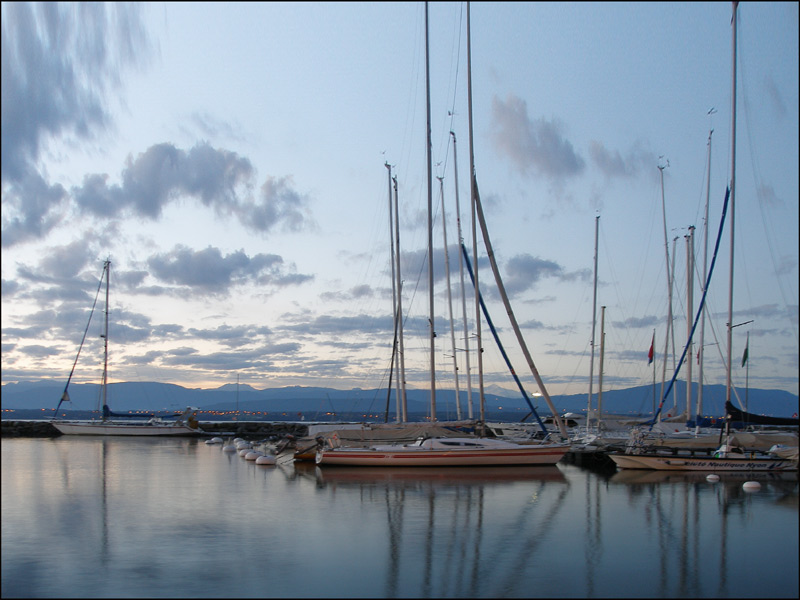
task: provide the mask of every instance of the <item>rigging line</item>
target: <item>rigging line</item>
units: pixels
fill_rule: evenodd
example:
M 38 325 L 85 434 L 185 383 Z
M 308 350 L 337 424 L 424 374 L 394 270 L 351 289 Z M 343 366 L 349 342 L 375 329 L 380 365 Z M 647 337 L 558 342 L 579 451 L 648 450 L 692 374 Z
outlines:
M 576 374 L 584 368 L 582 362 L 586 355 L 587 348 L 591 348 L 591 338 L 586 343 L 584 349 L 579 355 L 579 360 L 574 365 L 572 375 L 566 380 L 563 395 L 569 395 L 573 384 L 578 377 Z M 569 350 L 574 328 L 570 327 L 566 333 L 565 339 L 558 353 L 553 371 L 558 372 L 562 364 L 562 360 L 570 354 Z M 580 322 L 579 314 L 583 313 L 585 306 L 588 292 L 584 287 L 576 307 L 575 314 L 570 322 L 576 323 Z M 579 384 L 583 388 L 585 376 L 581 374 Z
M 694 321 L 692 328 L 680 360 L 679 360 L 669 384 L 663 395 L 657 410 L 652 420 L 648 422 L 651 430 L 661 412 L 664 402 L 669 395 L 676 379 L 685 360 L 687 351 L 698 323 L 704 307 L 708 289 L 708 284 L 711 280 L 722 236 L 725 219 L 727 211 L 730 194 L 730 188 L 727 188 L 722 210 L 721 220 L 714 251 L 702 297 Z
M 103 274 L 102 272 L 98 286 L 98 287 L 86 327 L 84 331 L 80 345 L 77 354 L 70 372 L 61 398 L 55 410 L 55 415 L 64 401 L 69 401 L 69 397 L 67 391 L 76 367 L 83 345 L 84 345 L 87 334 L 102 286 L 103 281 L 106 274 L 106 268 L 104 264 Z
M 548 433 L 545 426 L 527 395 L 522 384 L 513 367 L 500 340 L 497 332 L 491 319 L 483 299 L 482 293 L 479 290 L 479 301 L 484 315 L 507 366 L 522 395 L 538 422 L 544 433 Z M 461 249 L 465 259 L 465 264 L 474 286 L 474 275 L 472 270 L 470 260 L 465 246 L 462 242 Z
M 629 303 L 624 300 L 619 283 L 620 280 L 615 270 L 614 261 L 609 258 L 612 254 L 608 245 L 608 239 L 605 233 L 605 229 L 600 229 L 600 240 L 604 250 L 603 255 L 603 268 L 608 270 L 610 274 L 609 280 L 615 294 L 617 304 L 620 308 L 622 314 L 618 320 L 624 323 L 631 322 L 634 318 L 626 312 L 625 308 Z M 638 347 L 639 342 L 634 340 L 630 337 L 631 328 L 624 327 L 625 338 L 619 347 L 626 348 Z M 640 279 L 640 290 L 642 284 Z M 634 304 L 634 313 L 636 309 Z M 647 375 L 649 377 L 649 371 Z
M 441 163 L 442 167 L 442 172 L 445 172 L 448 163 L 450 146 L 449 141 L 449 132 L 454 130 L 453 125 L 455 113 L 455 105 L 457 96 L 458 80 L 458 76 L 460 69 L 460 59 L 461 37 L 463 18 L 463 4 L 459 15 L 458 32 L 458 40 L 456 45 L 457 51 L 455 52 L 456 58 L 455 73 L 453 83 L 453 97 L 451 105 L 451 109 L 446 112 L 450 118 L 450 122 L 449 127 L 445 128 L 444 142 L 439 144 L 445 146 L 445 156 Z M 451 61 L 453 53 L 451 51 Z M 451 72 L 453 70 L 451 66 Z
M 787 293 L 784 287 L 784 281 L 777 275 L 780 271 L 773 241 L 782 238 L 770 231 L 769 224 L 765 212 L 764 190 L 763 179 L 754 148 L 753 133 L 750 124 L 751 107 L 748 94 L 744 91 L 747 87 L 746 81 L 746 62 L 743 56 L 740 62 L 742 95 L 744 102 L 744 114 L 751 165 L 756 186 L 756 197 L 766 241 L 768 247 L 777 285 L 784 303 L 784 307 L 788 307 L 790 303 L 797 304 L 797 298 L 787 299 Z M 798 340 L 798 328 L 793 327 L 796 341 Z M 741 36 L 741 31 L 736 34 Z

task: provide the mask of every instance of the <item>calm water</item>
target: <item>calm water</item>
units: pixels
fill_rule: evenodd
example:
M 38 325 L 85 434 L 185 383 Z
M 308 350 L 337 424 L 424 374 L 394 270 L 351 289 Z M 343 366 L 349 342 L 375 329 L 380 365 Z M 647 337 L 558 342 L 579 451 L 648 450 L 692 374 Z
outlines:
M 357 469 L 296 465 L 260 466 L 197 440 L 121 439 L 62 437 L 54 439 L 2 439 L 2 597 L 349 597 L 687 597 L 798 597 L 798 486 L 796 473 L 786 479 L 759 478 L 763 487 L 756 493 L 743 492 L 742 483 L 754 477 L 724 475 L 721 482 L 710 485 L 703 476 L 657 475 L 644 472 L 601 474 L 574 466 L 461 469 Z

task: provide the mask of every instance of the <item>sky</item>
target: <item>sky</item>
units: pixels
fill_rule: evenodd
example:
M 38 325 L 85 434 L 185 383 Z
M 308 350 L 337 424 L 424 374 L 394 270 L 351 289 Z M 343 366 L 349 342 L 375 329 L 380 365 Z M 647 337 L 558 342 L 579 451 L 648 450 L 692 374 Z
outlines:
M 88 336 L 71 381 L 97 381 L 102 365 L 102 295 L 87 330 L 105 259 L 111 260 L 109 316 L 109 381 L 160 381 L 200 389 L 241 382 L 259 389 L 291 386 L 386 388 L 394 340 L 389 177 L 397 177 L 404 364 L 409 388 L 430 386 L 430 348 L 427 258 L 429 201 L 432 218 L 436 387 L 461 390 L 478 387 L 475 303 L 468 276 L 463 297 L 458 252 L 459 228 L 470 258 L 474 249 L 469 191 L 470 148 L 494 258 L 533 363 L 549 394 L 586 394 L 590 388 L 612 390 L 670 380 L 688 337 L 687 313 L 697 312 L 720 224 L 725 189 L 734 178 L 732 379 L 735 386 L 798 392 L 798 3 L 746 2 L 738 5 L 735 172 L 732 168 L 732 3 L 470 3 L 472 136 L 470 141 L 466 3 L 436 2 L 428 6 L 432 191 L 427 185 L 425 3 L 2 3 L 2 384 L 43 379 L 66 383 L 85 330 Z M 731 242 L 729 213 L 708 291 L 702 381 L 725 385 Z M 478 229 L 478 277 L 489 315 L 527 394 L 541 394 L 509 323 Z M 482 319 L 483 372 L 486 389 L 517 390 L 486 321 Z M 691 379 L 701 376 L 695 359 Z

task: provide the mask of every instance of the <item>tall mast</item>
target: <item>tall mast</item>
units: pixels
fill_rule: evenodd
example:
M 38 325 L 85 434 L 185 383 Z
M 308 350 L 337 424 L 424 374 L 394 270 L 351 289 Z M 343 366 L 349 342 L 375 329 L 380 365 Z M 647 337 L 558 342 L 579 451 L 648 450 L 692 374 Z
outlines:
M 744 356 L 743 363 L 746 363 L 746 373 L 745 396 L 745 413 L 749 410 L 748 404 L 749 394 L 749 369 L 750 365 L 749 356 L 749 332 L 748 330 Z
M 395 335 L 393 342 L 392 355 L 395 359 L 394 364 L 397 364 L 398 356 L 398 341 L 397 337 L 398 327 L 398 322 L 400 318 L 397 308 L 396 277 L 394 242 L 394 231 L 392 201 L 392 183 L 391 166 L 386 162 L 388 181 L 388 206 L 390 253 L 392 288 L 392 302 L 393 322 Z M 396 420 L 401 422 L 401 417 L 399 373 L 399 368 L 396 368 L 397 376 L 396 391 Z
M 565 426 L 556 409 L 530 354 L 519 326 L 510 304 L 506 290 L 501 278 L 493 250 L 479 196 L 477 192 L 477 184 L 475 180 L 475 194 L 476 214 L 479 221 L 487 254 L 500 296 L 521 350 L 536 381 L 540 391 L 552 413 L 555 422 L 563 438 L 568 438 L 569 436 Z
M 470 369 L 470 362 L 467 319 L 465 286 L 464 277 L 463 253 L 459 251 L 459 267 L 462 307 L 465 351 L 465 363 L 467 383 L 467 399 L 468 419 L 473 420 L 472 392 Z M 455 133 L 451 131 L 451 135 L 453 139 L 453 157 L 455 189 L 456 216 L 459 247 L 463 246 L 463 238 L 461 226 L 458 184 L 457 155 L 456 148 L 456 138 Z
M 727 331 L 727 358 L 726 381 L 726 403 L 731 401 L 732 344 L 733 312 L 734 257 L 735 189 L 736 147 L 736 108 L 737 100 L 736 96 L 737 90 L 737 15 L 738 1 L 733 1 L 732 6 L 732 87 L 731 144 L 730 208 L 730 254 L 729 277 L 729 297 Z
M 400 406 L 400 418 L 401 422 L 407 422 L 407 403 L 405 369 L 404 356 L 404 338 L 402 296 L 402 285 L 400 251 L 399 209 L 397 176 L 393 177 L 394 193 L 395 237 L 396 252 L 395 252 L 397 272 L 396 271 L 397 285 L 397 306 L 399 357 L 399 365 L 398 380 L 400 395 L 398 402 Z
M 102 393 L 103 413 L 105 413 L 105 408 L 107 404 L 108 366 L 108 349 L 109 297 L 110 275 L 111 262 L 108 258 L 105 262 L 106 281 L 105 298 L 105 308 L 104 331 L 103 335 L 104 341 L 104 362 L 102 378 Z
M 657 403 L 656 398 L 656 362 L 653 355 L 652 363 L 653 365 L 653 373 L 652 377 L 653 387 L 653 414 L 655 419 Z M 651 344 L 651 351 L 655 356 L 655 330 L 654 328 Z
M 672 289 L 670 271 L 670 261 L 667 230 L 666 217 L 663 173 L 665 166 L 660 164 L 658 168 L 660 172 L 661 187 L 662 209 L 663 224 L 665 247 L 667 284 L 668 294 L 668 307 L 667 326 L 665 338 L 665 347 L 663 359 L 661 391 L 661 396 L 663 399 L 666 376 L 667 358 L 669 351 L 669 336 L 672 323 Z
M 604 358 L 605 338 L 604 323 L 606 306 L 601 306 L 601 331 L 600 352 L 598 392 L 597 414 L 598 432 L 602 413 L 602 390 L 603 378 Z
M 704 336 L 706 309 L 705 304 L 701 316 L 698 349 L 698 393 L 696 413 L 696 426 L 695 430 L 698 434 L 700 428 L 699 423 L 703 408 L 703 389 L 704 385 L 703 376 L 704 354 Z M 708 227 L 710 192 L 710 179 L 712 140 L 713 129 L 710 129 L 708 139 L 707 191 L 705 207 L 704 228 L 704 251 L 703 266 L 702 291 L 705 295 L 706 290 L 708 249 Z M 713 115 L 713 108 L 708 112 Z
M 484 385 L 481 328 L 481 317 L 478 266 L 477 233 L 476 180 L 475 175 L 472 106 L 471 49 L 470 4 L 467 1 L 467 34 L 468 94 L 468 120 L 470 167 L 470 189 L 472 224 L 473 252 L 474 287 L 476 319 L 476 330 L 479 390 L 480 421 L 485 423 L 485 396 Z
M 686 417 L 687 421 L 691 418 L 692 412 L 692 361 L 693 356 L 692 345 L 693 315 L 694 311 L 693 304 L 694 239 L 694 226 L 689 226 L 689 234 L 685 236 L 687 247 L 687 307 L 686 311 L 687 319 L 687 332 L 688 348 L 686 353 L 687 361 L 687 373 L 686 378 L 687 382 L 686 399 Z
M 430 399 L 431 421 L 436 421 L 435 359 L 434 301 L 433 286 L 434 279 L 433 268 L 433 236 L 432 231 L 433 227 L 432 204 L 432 160 L 430 90 L 429 39 L 428 16 L 428 2 L 425 2 L 425 24 L 426 34 L 425 39 L 426 61 L 426 114 L 427 118 L 426 133 L 428 216 L 428 276 L 429 298 L 429 327 L 430 349 Z
M 455 400 L 457 419 L 461 420 L 460 396 L 458 370 L 458 364 L 456 351 L 455 334 L 453 315 L 450 271 L 448 246 L 447 241 L 446 226 L 445 205 L 443 189 L 443 177 L 437 177 L 440 184 L 440 192 L 442 216 L 442 223 L 444 250 L 448 305 L 449 313 L 454 379 Z
M 591 345 L 591 353 L 589 379 L 589 386 L 587 410 L 587 417 L 586 423 L 588 435 L 591 421 L 593 386 L 593 377 L 595 342 L 596 316 L 597 286 L 598 256 L 598 247 L 599 215 L 596 218 L 595 237 L 594 260 L 594 284 L 593 299 L 592 322 Z
M 676 352 L 674 324 L 673 301 L 675 279 L 676 257 L 676 247 L 678 236 L 673 237 L 671 269 L 669 293 L 669 329 L 672 347 L 672 370 L 676 370 L 676 363 L 675 356 Z

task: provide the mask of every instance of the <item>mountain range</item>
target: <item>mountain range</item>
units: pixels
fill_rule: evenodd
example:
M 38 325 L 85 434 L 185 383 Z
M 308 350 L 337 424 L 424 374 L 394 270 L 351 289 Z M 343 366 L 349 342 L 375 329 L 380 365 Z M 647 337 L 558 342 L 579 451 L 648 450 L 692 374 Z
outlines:
M 387 389 L 353 389 L 348 390 L 296 386 L 258 390 L 248 385 L 227 384 L 215 389 L 196 389 L 156 382 L 122 382 L 108 385 L 108 403 L 113 411 L 180 411 L 190 405 L 204 411 L 232 411 L 278 413 L 284 412 L 301 413 L 310 417 L 332 413 L 370 414 L 383 413 L 387 405 Z M 2 384 L 0 398 L 1 409 L 53 410 L 64 392 L 62 383 L 49 380 Z M 661 388 L 650 385 L 602 392 L 602 412 L 606 414 L 652 414 Z M 798 412 L 798 396 L 782 390 L 749 389 L 738 391 L 742 406 L 752 413 L 788 417 Z M 526 415 L 531 410 L 521 394 L 500 388 L 490 388 L 485 394 L 487 411 Z M 100 386 L 96 384 L 73 384 L 68 388 L 71 402 L 61 405 L 65 410 L 97 410 Z M 725 385 L 706 385 L 703 389 L 703 414 L 717 416 L 724 414 Z M 585 412 L 588 400 L 587 394 L 550 396 L 557 411 Z M 454 390 L 441 389 L 436 393 L 437 417 L 453 419 L 456 413 Z M 427 390 L 407 389 L 408 414 L 424 414 L 428 410 L 430 395 Z M 661 414 L 675 413 L 675 398 L 679 408 L 685 406 L 686 382 L 677 381 L 669 398 L 665 402 Z M 539 416 L 550 416 L 550 410 L 543 398 L 536 397 L 531 400 Z M 462 416 L 466 418 L 467 392 L 461 391 Z M 473 392 L 473 404 L 477 413 L 477 392 Z M 697 397 L 697 384 L 693 384 L 693 403 Z M 394 411 L 394 390 L 391 396 L 390 411 Z M 595 392 L 592 405 L 596 408 L 597 396 Z

